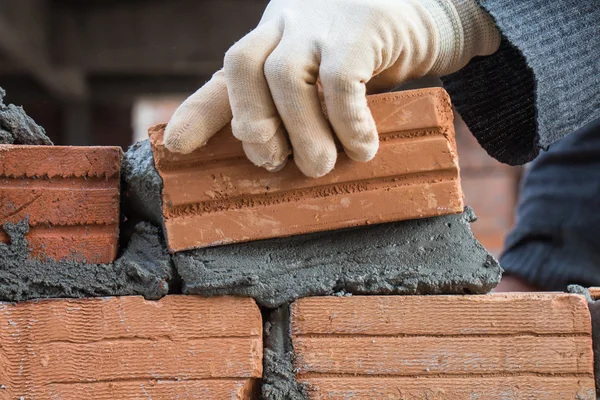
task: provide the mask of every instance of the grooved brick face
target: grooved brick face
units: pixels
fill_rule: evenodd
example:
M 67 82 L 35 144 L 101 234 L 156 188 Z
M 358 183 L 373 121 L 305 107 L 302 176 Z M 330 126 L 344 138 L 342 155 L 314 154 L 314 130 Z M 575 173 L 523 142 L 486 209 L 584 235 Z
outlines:
M 497 294 L 484 296 L 442 296 L 315 298 L 302 299 L 291 305 L 291 323 L 297 381 L 308 385 L 310 399 L 326 400 L 432 399 L 441 400 L 502 399 L 542 399 L 549 400 L 580 399 L 595 400 L 595 393 L 590 315 L 585 297 L 566 294 Z
M 225 127 L 202 148 L 188 155 L 169 153 L 162 144 L 165 125 L 154 126 L 149 132 L 156 166 L 163 181 L 163 212 L 169 248 L 172 252 L 202 247 L 337 229 L 349 227 L 463 212 L 463 198 L 460 183 L 450 99 L 444 89 L 434 88 L 370 96 L 368 100 L 380 134 L 380 149 L 375 159 L 367 163 L 353 162 L 341 151 L 334 172 L 317 179 L 304 177 L 291 160 L 282 171 L 272 173 L 253 165 L 246 159 L 240 142 L 233 137 L 230 126 Z
M 27 238 L 34 257 L 49 257 L 57 260 L 64 259 L 86 260 L 91 263 L 110 263 L 116 258 L 118 247 L 120 168 L 122 153 L 120 147 L 79 147 L 0 145 L 0 225 L 8 222 L 17 223 L 27 218 L 31 227 Z M 0 230 L 0 241 L 7 242 L 9 237 Z
M 262 322 L 260 312 L 253 299 L 231 298 L 202 298 L 191 296 L 168 296 L 157 302 L 147 301 L 140 297 L 106 298 L 75 300 L 52 300 L 15 304 L 0 304 L 0 399 L 70 400 L 205 399 L 253 399 L 262 373 Z

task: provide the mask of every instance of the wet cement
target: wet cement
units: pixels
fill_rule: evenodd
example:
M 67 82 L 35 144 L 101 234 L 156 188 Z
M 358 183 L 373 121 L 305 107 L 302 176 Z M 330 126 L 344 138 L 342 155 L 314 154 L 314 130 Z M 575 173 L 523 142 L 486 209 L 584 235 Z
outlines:
M 162 180 L 159 175 L 154 166 L 154 161 L 149 140 L 143 140 L 131 146 L 126 153 L 122 161 L 121 174 L 122 180 L 121 185 L 122 207 L 122 211 L 128 218 L 151 222 L 157 226 L 163 226 L 162 207 Z
M 482 294 L 490 292 L 500 281 L 502 270 L 498 263 L 473 236 L 469 224 L 475 220 L 474 212 L 469 208 L 462 214 L 371 226 L 202 249 L 173 254 L 173 259 L 176 270 L 182 281 L 182 293 L 209 296 L 230 295 L 254 297 L 261 306 L 275 308 L 303 297 L 342 294 L 403 295 L 434 294 Z
M 12 104 L 4 105 L 3 100 L 6 94 L 4 90 L 0 86 L 0 144 L 44 145 L 52 145 L 51 140 L 46 136 L 45 131 L 42 127 L 36 124 L 34 120 L 27 116 L 22 107 L 18 107 Z
M 293 364 L 294 354 L 293 344 L 291 338 L 290 311 L 290 305 L 286 304 L 276 309 L 266 312 L 263 317 L 265 321 L 263 330 L 264 334 L 263 343 L 264 343 L 263 358 L 263 377 L 261 387 L 262 400 L 308 400 L 307 389 L 296 382 L 295 377 Z
M 103 265 L 91 264 L 69 261 L 37 260 L 29 259 L 28 245 L 25 236 L 28 231 L 28 225 L 25 220 L 17 224 L 5 224 L 3 228 L 10 238 L 10 244 L 0 243 L 0 301 L 8 301 L 12 302 L 43 298 L 73 298 L 136 295 L 141 295 L 148 299 L 158 299 L 168 294 L 174 285 L 178 288 L 177 279 L 159 229 L 147 223 L 137 224 L 125 251 L 113 264 Z

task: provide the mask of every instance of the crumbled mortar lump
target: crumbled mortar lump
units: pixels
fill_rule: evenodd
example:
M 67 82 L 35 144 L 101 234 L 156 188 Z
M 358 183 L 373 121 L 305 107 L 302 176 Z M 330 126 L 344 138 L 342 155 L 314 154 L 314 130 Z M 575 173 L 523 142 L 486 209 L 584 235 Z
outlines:
M 499 282 L 503 271 L 499 264 L 473 236 L 469 224 L 475 220 L 474 212 L 469 208 L 460 214 L 319 233 L 193 250 L 174 254 L 173 259 L 176 270 L 181 279 L 183 293 L 207 296 L 231 295 L 255 298 L 262 307 L 275 308 L 303 297 L 339 294 L 390 295 L 480 294 L 489 293 Z
M 265 320 L 263 332 L 264 339 L 263 360 L 263 378 L 261 384 L 261 392 L 263 400 L 308 400 L 307 392 L 308 388 L 296 382 L 293 363 L 294 359 L 294 351 L 291 336 L 290 311 L 290 305 L 286 304 L 274 310 L 269 310 L 264 313 L 263 319 Z
M 160 230 L 148 223 L 137 224 L 126 249 L 121 256 L 112 264 L 90 264 L 73 261 L 62 261 L 31 259 L 26 238 L 29 228 L 27 221 L 22 221 L 18 224 L 6 223 L 3 228 L 10 238 L 9 244 L 0 243 L 0 300 L 13 302 L 44 298 L 74 298 L 137 295 L 143 296 L 147 299 L 159 299 L 168 294 L 172 283 L 177 281 L 166 246 L 163 242 Z
M 0 86 L 0 144 L 42 145 L 53 145 L 52 141 L 47 137 L 44 129 L 35 123 L 35 121 L 26 114 L 22 107 L 18 107 L 12 104 L 5 105 L 3 102 L 6 92 Z

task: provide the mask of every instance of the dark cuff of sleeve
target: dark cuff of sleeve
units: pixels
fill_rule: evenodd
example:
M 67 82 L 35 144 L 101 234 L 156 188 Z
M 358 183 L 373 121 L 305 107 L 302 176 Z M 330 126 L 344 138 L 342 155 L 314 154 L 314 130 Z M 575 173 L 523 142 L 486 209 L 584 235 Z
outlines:
M 490 56 L 474 58 L 466 67 L 454 74 L 442 78 L 445 87 L 452 99 L 454 106 L 480 144 L 490 156 L 505 164 L 514 165 L 522 165 L 534 159 L 539 152 L 536 118 L 535 91 L 535 81 L 533 73 L 528 66 L 522 53 L 503 37 L 499 51 Z

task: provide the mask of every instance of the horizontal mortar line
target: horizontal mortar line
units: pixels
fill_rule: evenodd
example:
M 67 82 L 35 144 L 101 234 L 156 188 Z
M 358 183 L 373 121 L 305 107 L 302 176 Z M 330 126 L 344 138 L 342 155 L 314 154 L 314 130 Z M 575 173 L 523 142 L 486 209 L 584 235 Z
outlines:
M 425 372 L 421 374 L 403 374 L 405 375 L 383 374 L 353 373 L 324 373 L 312 372 L 302 373 L 296 372 L 296 379 L 301 381 L 304 380 L 320 378 L 330 379 L 351 377 L 354 379 L 392 378 L 393 379 L 411 379 L 418 378 L 423 380 L 430 379 L 464 379 L 487 378 L 504 378 L 527 377 L 552 378 L 572 379 L 575 378 L 594 378 L 593 372 L 569 373 L 555 373 L 553 372 L 543 373 L 531 371 L 521 371 L 517 372 L 507 371 L 494 373 L 483 373 L 475 372 L 471 374 L 463 373 L 454 374 L 450 373 L 433 374 Z
M 239 153 L 226 155 L 221 157 L 217 157 L 202 159 L 189 159 L 177 161 L 171 161 L 163 158 L 158 164 L 160 172 L 169 172 L 193 169 L 206 165 L 213 164 L 217 165 L 222 164 L 235 163 L 241 161 L 245 164 L 249 163 L 243 151 Z M 392 143 L 397 146 L 399 142 L 406 142 L 417 141 L 425 137 L 429 137 L 444 136 L 444 127 L 428 127 L 428 128 L 408 130 L 406 131 L 396 131 L 383 134 L 380 135 L 380 143 Z M 340 144 L 338 147 L 338 154 L 343 154 L 343 149 Z M 290 159 L 293 159 L 293 155 Z
M 391 335 L 379 334 L 341 333 L 329 334 L 325 333 L 321 334 L 304 333 L 300 334 L 292 334 L 292 338 L 339 339 L 344 339 L 359 338 L 364 339 L 375 338 L 388 338 L 392 339 L 399 338 L 438 338 L 442 339 L 453 338 L 518 338 L 522 337 L 539 338 L 549 337 L 562 338 L 585 337 L 592 337 L 591 332 L 553 333 L 539 333 L 522 331 L 524 332 L 506 333 L 478 334 L 465 333 L 463 334 L 446 334 L 442 333 L 438 334 L 395 334 Z
M 167 383 L 178 383 L 209 382 L 232 381 L 238 381 L 243 382 L 252 379 L 258 379 L 261 377 L 253 376 L 243 376 L 241 377 L 218 377 L 196 378 L 160 378 L 150 377 L 145 379 L 143 378 L 127 378 L 105 379 L 96 380 L 76 381 L 51 381 L 42 383 L 41 386 L 58 385 L 84 385 L 93 384 L 116 383 L 137 383 L 141 384 L 150 381 L 158 383 L 166 382 Z M 26 386 L 35 386 L 31 384 L 26 384 Z
M 272 194 L 239 195 L 221 200 L 213 200 L 170 207 L 164 205 L 165 209 L 164 213 L 166 218 L 177 218 L 192 215 L 223 211 L 232 209 L 254 208 L 253 202 L 257 202 L 261 207 L 272 205 L 299 202 L 308 197 L 312 199 L 323 198 L 335 196 L 347 196 L 352 194 L 379 190 L 384 184 L 386 189 L 393 189 L 401 187 L 407 187 L 417 184 L 432 184 L 457 181 L 457 168 L 446 168 L 435 170 L 411 173 L 400 175 L 355 181 L 339 184 L 330 184 L 316 187 L 276 192 Z M 234 204 L 241 198 L 245 204 Z M 364 188 L 359 187 L 361 184 Z

